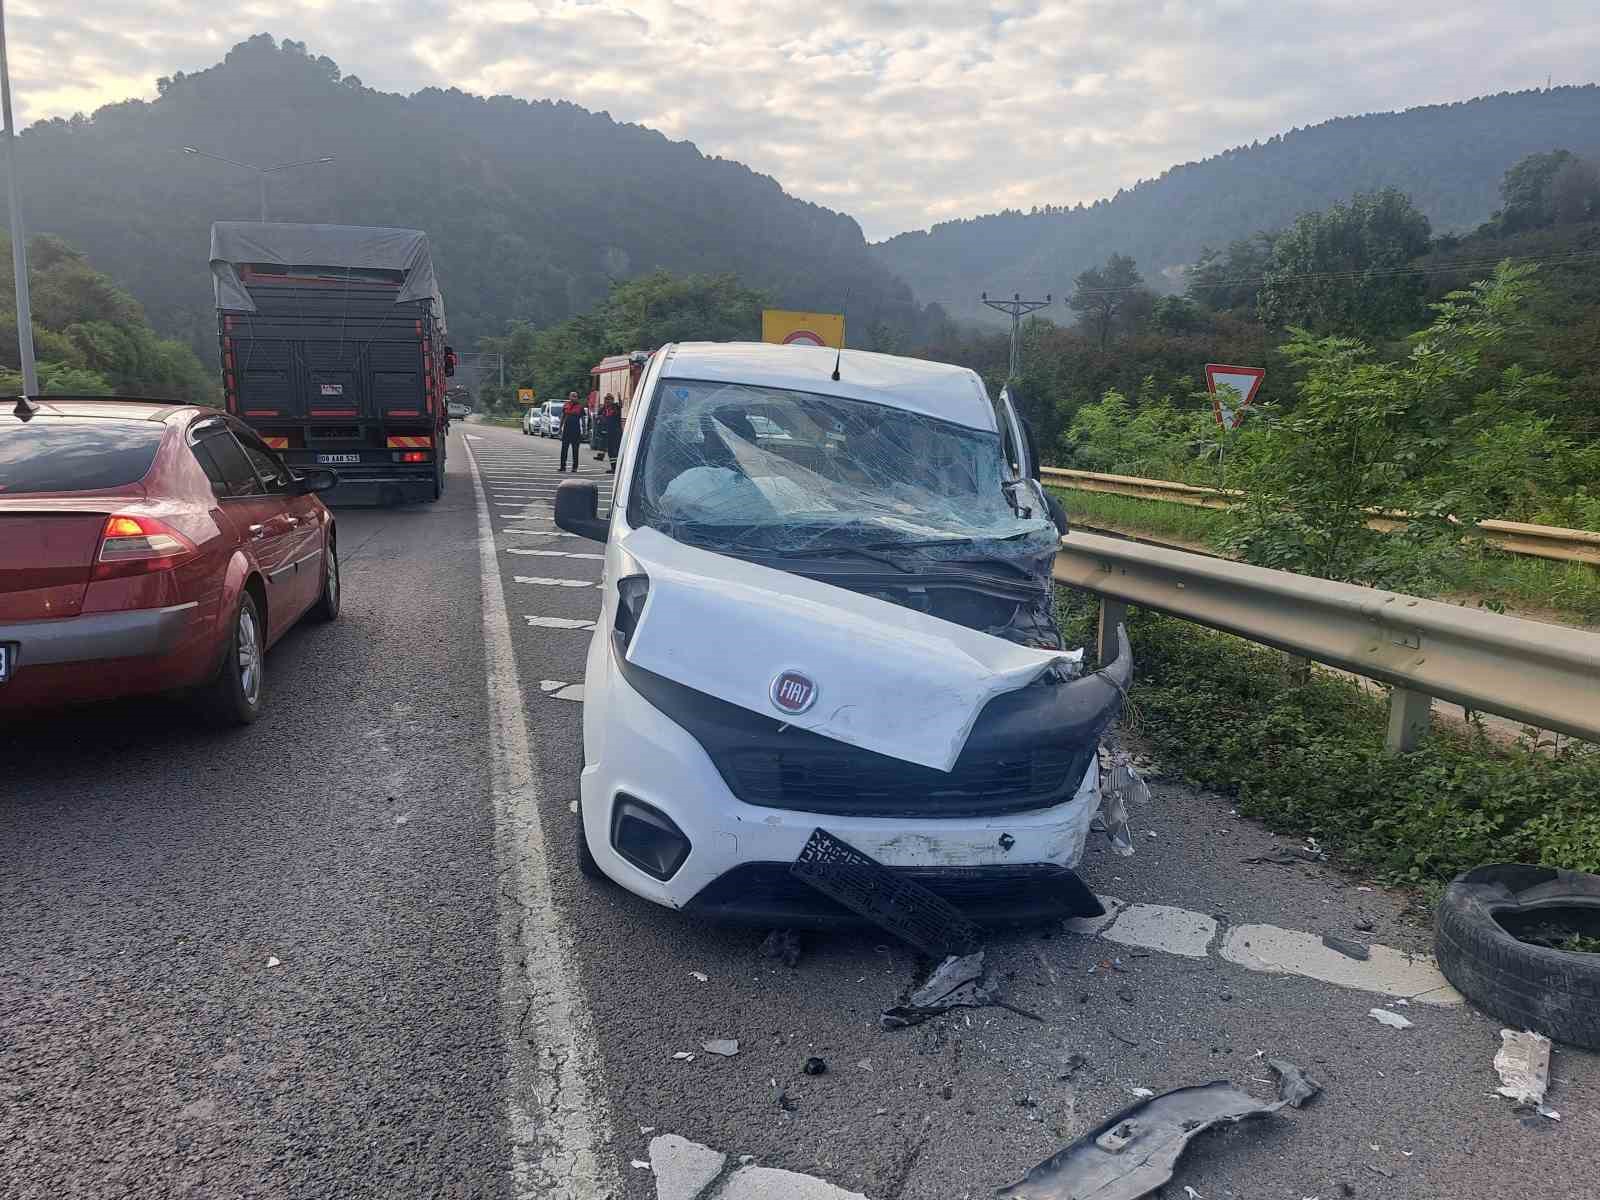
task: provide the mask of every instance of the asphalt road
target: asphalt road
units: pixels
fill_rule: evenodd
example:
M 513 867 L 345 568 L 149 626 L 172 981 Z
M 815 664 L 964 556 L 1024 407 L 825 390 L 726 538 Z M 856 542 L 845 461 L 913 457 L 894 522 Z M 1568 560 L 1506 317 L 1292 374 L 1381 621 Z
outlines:
M 559 627 L 596 615 L 597 547 L 555 533 L 548 520 L 556 443 L 478 424 L 468 427 L 494 534 L 485 544 L 459 434 L 445 500 L 402 510 L 339 510 L 347 605 L 336 625 L 297 629 L 268 658 L 269 715 L 242 734 L 203 734 L 181 707 L 121 705 L 5 732 L 0 800 L 0 1196 L 538 1196 L 582 1191 L 553 1167 L 580 1137 L 595 1151 L 592 1179 L 631 1200 L 655 1200 L 648 1143 L 666 1132 L 885 1200 L 987 1196 L 1147 1089 L 1226 1079 L 1270 1099 L 1266 1056 L 1294 1059 L 1326 1085 L 1317 1103 L 1198 1141 L 1166 1194 L 1251 1197 L 1592 1196 L 1593 1147 L 1600 1143 L 1600 1058 L 1557 1048 L 1550 1101 L 1565 1119 L 1520 1118 L 1491 1093 L 1498 1024 L 1462 1006 L 1392 1005 L 1388 996 L 1302 977 L 1245 970 L 1204 946 L 1192 957 L 1051 928 L 998 935 L 989 950 L 1008 999 L 1043 1021 L 995 1008 L 963 1011 L 909 1031 L 881 1031 L 876 1017 L 923 969 L 905 948 L 870 934 L 810 939 L 795 969 L 760 957 L 761 933 L 708 927 L 578 875 L 573 831 L 586 631 Z M 1133 814 L 1138 855 L 1119 859 L 1096 838 L 1084 874 L 1096 892 L 1212 917 L 1221 930 L 1255 922 L 1425 951 L 1427 930 L 1403 899 L 1319 865 L 1245 865 L 1241 860 L 1283 846 L 1215 798 L 1160 784 Z M 1379 1024 L 1367 1010 L 1388 1005 L 1415 1023 L 1402 1031 Z M 710 1038 L 738 1038 L 733 1058 L 704 1052 Z M 828 1061 L 826 1075 L 800 1073 L 811 1055 Z M 517 736 L 496 724 L 509 705 Z

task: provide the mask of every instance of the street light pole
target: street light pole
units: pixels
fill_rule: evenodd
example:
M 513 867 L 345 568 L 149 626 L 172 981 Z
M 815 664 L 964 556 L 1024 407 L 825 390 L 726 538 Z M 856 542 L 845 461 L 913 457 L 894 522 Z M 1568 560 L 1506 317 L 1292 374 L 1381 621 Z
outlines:
M 3 111 L 9 211 L 16 299 L 19 350 L 23 381 L 23 400 L 39 394 L 31 321 L 31 311 L 24 231 L 14 150 L 14 126 L 4 26 L 4 0 L 0 0 L 0 107 Z
M 284 163 L 263 167 L 203 151 L 191 146 L 184 146 L 181 151 L 188 155 L 207 158 L 254 172 L 258 175 L 260 221 L 265 224 L 268 219 L 267 190 L 267 175 L 294 168 L 327 164 L 334 162 L 333 156 L 325 156 L 315 159 Z

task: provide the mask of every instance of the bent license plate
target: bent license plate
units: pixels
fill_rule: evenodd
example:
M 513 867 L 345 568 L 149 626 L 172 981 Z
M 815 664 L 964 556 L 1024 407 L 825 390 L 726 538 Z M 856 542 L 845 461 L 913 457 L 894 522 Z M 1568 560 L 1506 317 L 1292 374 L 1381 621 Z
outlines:
M 0 684 L 8 680 L 13 668 L 16 646 L 12 644 L 0 643 Z
M 360 456 L 356 454 L 318 454 L 316 458 L 317 464 L 354 464 L 360 462 Z

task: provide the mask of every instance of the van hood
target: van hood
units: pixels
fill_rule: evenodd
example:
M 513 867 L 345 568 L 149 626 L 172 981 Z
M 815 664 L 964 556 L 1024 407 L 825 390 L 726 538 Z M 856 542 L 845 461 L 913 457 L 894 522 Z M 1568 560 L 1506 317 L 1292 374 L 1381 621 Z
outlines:
M 975 721 L 991 698 L 1028 686 L 1056 666 L 1077 670 L 1083 653 L 1038 650 L 840 587 L 681 543 L 652 528 L 639 528 L 622 535 L 617 545 L 649 577 L 648 595 L 625 654 L 629 663 L 724 701 L 848 744 L 946 772 L 954 767 Z M 789 672 L 801 673 L 814 687 L 813 701 L 802 713 L 789 714 L 772 699 L 777 679 Z

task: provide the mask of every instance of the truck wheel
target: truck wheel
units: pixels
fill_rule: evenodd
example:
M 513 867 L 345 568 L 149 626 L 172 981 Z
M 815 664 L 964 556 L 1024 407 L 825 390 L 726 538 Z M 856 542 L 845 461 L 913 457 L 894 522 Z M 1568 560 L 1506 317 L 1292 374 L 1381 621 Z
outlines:
M 223 659 L 217 676 L 198 696 L 203 714 L 212 725 L 223 728 L 250 724 L 258 718 L 264 706 L 263 679 L 265 633 L 255 601 L 246 590 L 241 595 L 226 638 Z
M 1436 956 L 1441 972 L 1468 1000 L 1511 1026 L 1540 1032 L 1558 1042 L 1600 1050 L 1600 955 L 1525 941 L 1519 935 L 1548 939 L 1549 928 L 1600 937 L 1600 876 L 1574 871 L 1522 865 L 1480 866 L 1457 877 L 1446 890 L 1436 913 Z
M 437 502 L 443 494 L 445 485 L 443 465 L 442 460 L 436 460 L 434 469 L 433 486 L 431 502 Z

